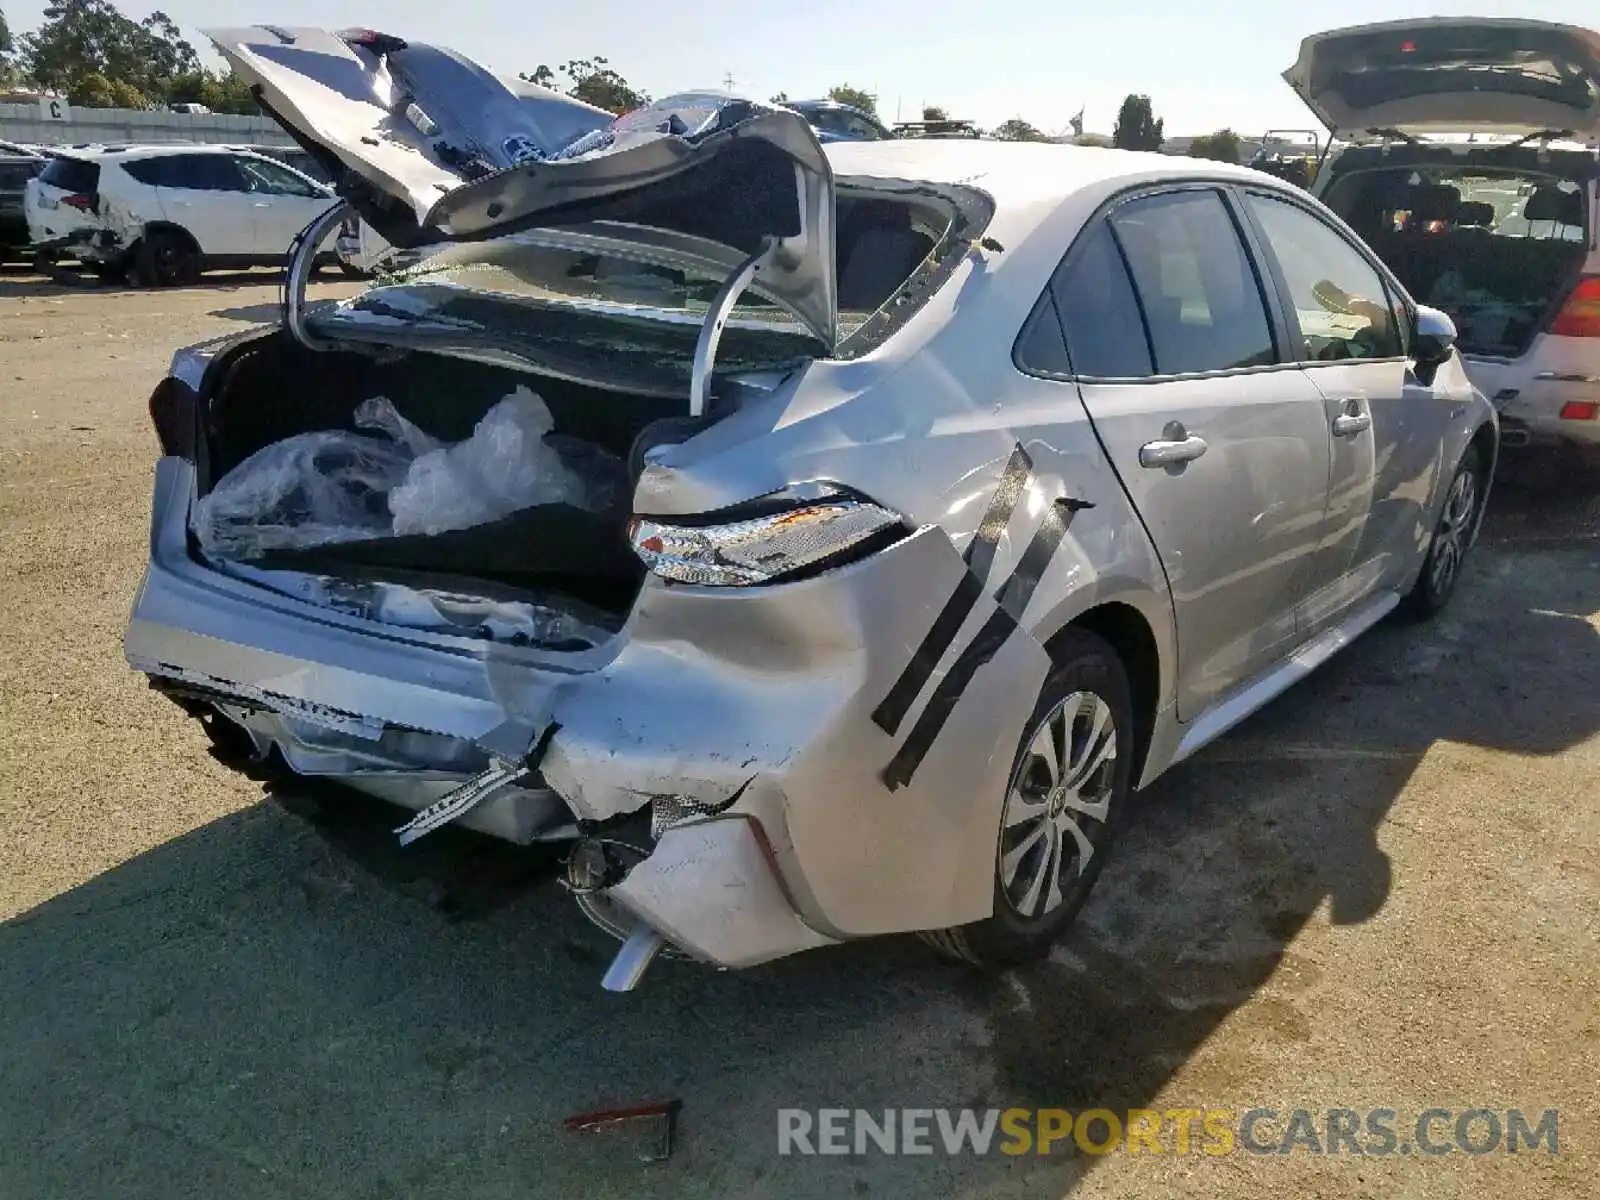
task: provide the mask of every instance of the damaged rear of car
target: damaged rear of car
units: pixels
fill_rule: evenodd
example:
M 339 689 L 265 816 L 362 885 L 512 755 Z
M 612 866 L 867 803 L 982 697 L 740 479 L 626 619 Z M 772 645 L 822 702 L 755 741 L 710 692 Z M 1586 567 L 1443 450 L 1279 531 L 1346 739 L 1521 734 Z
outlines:
M 1600 32 L 1522 19 L 1425 18 L 1334 31 L 1309 36 L 1285 78 L 1335 136 L 1352 144 L 1318 175 L 1315 193 L 1362 235 L 1417 299 L 1452 315 L 1471 378 L 1501 409 L 1505 444 L 1600 445 Z
M 1006 764 L 950 746 L 931 752 L 908 802 L 924 802 L 926 831 L 904 839 L 921 881 L 885 894 L 861 885 L 884 814 L 849 810 L 852 793 L 881 786 L 856 745 L 871 727 L 869 697 L 889 691 L 904 666 L 894 630 L 928 624 L 967 570 L 948 538 L 829 474 L 827 407 L 894 369 L 870 358 L 946 281 L 990 216 L 987 198 L 971 189 L 880 180 L 840 183 L 800 115 L 758 104 L 672 100 L 620 122 L 491 76 L 451 53 L 375 34 L 258 28 L 210 35 L 269 107 L 323 162 L 364 220 L 402 251 L 393 271 L 352 301 L 315 307 L 303 301 L 316 247 L 346 214 L 336 208 L 307 228 L 292 257 L 282 327 L 181 353 L 150 405 L 160 438 L 150 560 L 124 641 L 129 662 L 233 749 L 271 769 L 334 779 L 412 810 L 402 841 L 453 821 L 514 842 L 572 842 L 568 884 L 589 916 L 626 942 L 606 984 L 629 988 L 664 944 L 720 966 L 744 966 L 854 935 L 959 922 L 989 903 L 992 864 L 960 852 L 990 816 L 964 798 L 1002 793 Z M 1019 643 L 997 655 L 966 701 L 1020 727 L 1043 669 L 1038 647 Z M 787 411 L 803 383 L 819 406 L 812 421 Z

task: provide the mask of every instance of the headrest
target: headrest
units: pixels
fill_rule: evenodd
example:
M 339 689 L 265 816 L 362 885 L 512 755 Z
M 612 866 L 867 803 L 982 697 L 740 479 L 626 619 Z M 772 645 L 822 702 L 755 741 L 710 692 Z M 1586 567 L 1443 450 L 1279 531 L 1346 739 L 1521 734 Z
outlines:
M 1408 223 L 1415 224 L 1421 222 L 1441 220 L 1454 222 L 1461 202 L 1459 189 L 1451 185 L 1439 184 L 1422 184 L 1410 189 L 1409 204 L 1410 218 Z
M 1583 210 L 1581 194 L 1575 190 L 1567 191 L 1553 185 L 1541 185 L 1532 192 L 1525 204 L 1523 215 L 1527 221 L 1553 221 L 1564 225 L 1583 226 Z
M 1495 212 L 1493 205 L 1487 202 L 1470 201 L 1461 203 L 1458 208 L 1455 223 L 1457 227 L 1488 227 L 1494 224 Z

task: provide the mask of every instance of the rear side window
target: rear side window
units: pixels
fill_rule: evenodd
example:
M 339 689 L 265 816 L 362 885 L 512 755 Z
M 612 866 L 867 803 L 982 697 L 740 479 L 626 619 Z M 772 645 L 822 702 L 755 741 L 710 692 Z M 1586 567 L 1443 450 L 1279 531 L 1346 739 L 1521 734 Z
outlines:
M 61 157 L 52 160 L 39 177 L 42 182 L 69 192 L 88 195 L 97 192 L 100 171 L 97 164 L 66 157 Z
M 1149 376 L 1154 370 L 1140 309 L 1119 250 L 1106 221 L 1099 221 L 1063 266 L 1052 285 L 1056 309 L 1059 314 L 1073 371 L 1079 375 L 1106 378 L 1133 378 Z
M 1403 351 L 1399 326 L 1380 273 L 1339 233 L 1311 214 L 1286 200 L 1252 193 L 1246 198 L 1287 284 L 1287 297 L 1295 311 L 1308 358 L 1314 361 L 1400 357 Z
M 1147 326 L 1157 373 L 1173 374 L 1232 370 L 1270 364 L 1277 360 L 1263 294 L 1221 195 L 1211 191 L 1187 191 L 1146 197 L 1122 205 L 1111 216 L 1112 227 L 1131 271 Z
M 245 192 L 246 184 L 232 157 L 222 154 L 204 155 L 177 155 L 166 158 L 162 165 L 162 186 L 192 190 Z
M 149 186 L 169 186 L 167 166 L 174 160 L 165 158 L 123 161 L 122 170 L 139 183 Z

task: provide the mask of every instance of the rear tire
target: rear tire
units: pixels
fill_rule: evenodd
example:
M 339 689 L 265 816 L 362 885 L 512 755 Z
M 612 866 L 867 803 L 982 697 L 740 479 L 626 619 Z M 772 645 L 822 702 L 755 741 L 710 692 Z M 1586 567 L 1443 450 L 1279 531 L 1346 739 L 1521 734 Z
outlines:
M 965 926 L 920 934 L 942 954 L 982 967 L 996 969 L 1045 957 L 1085 904 L 1129 801 L 1135 746 L 1131 691 L 1124 668 L 1110 644 L 1086 630 L 1069 629 L 1054 645 L 1055 669 L 1046 682 L 1022 736 L 1008 785 L 995 852 L 994 907 L 992 916 Z
M 1402 604 L 1403 609 L 1412 619 L 1423 620 L 1435 616 L 1447 606 L 1459 583 L 1462 568 L 1471 543 L 1483 492 L 1483 469 L 1476 446 L 1469 446 L 1463 455 L 1452 478 L 1419 579 Z
M 146 234 L 139 244 L 136 260 L 136 270 L 140 285 L 147 287 L 164 287 L 187 286 L 199 282 L 202 266 L 201 257 L 197 246 L 186 235 L 170 230 L 157 230 Z

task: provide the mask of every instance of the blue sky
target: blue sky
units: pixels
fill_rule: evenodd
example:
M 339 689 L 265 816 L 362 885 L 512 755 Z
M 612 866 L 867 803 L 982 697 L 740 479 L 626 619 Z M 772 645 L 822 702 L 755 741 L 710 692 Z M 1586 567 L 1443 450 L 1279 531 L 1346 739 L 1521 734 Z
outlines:
M 1016 115 L 1055 133 L 1083 106 L 1088 130 L 1109 132 L 1122 97 L 1129 92 L 1148 92 L 1170 135 L 1200 133 L 1226 125 L 1246 133 L 1311 125 L 1314 121 L 1279 78 L 1307 32 L 1439 11 L 1421 0 L 1346 0 L 1330 7 L 1276 0 L 1233 0 L 1213 7 L 1177 0 L 1115 0 L 1091 5 L 1035 0 L 703 0 L 694 4 L 621 0 L 585 0 L 572 7 L 462 0 L 118 0 L 130 16 L 161 6 L 200 44 L 198 26 L 268 23 L 343 27 L 375 24 L 401 35 L 451 46 L 499 70 L 516 71 L 601 54 L 630 81 L 655 95 L 717 85 L 731 72 L 736 90 L 763 97 L 781 90 L 796 98 L 821 94 L 843 81 L 877 93 L 882 115 L 915 117 L 924 101 L 989 126 Z M 1450 13 L 1527 17 L 1576 24 L 1600 24 L 1597 0 L 1502 0 L 1498 5 L 1449 0 Z M 14 32 L 30 29 L 39 21 L 43 0 L 0 0 Z

